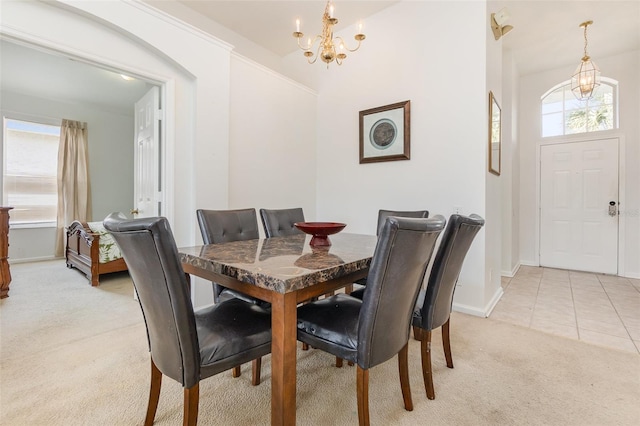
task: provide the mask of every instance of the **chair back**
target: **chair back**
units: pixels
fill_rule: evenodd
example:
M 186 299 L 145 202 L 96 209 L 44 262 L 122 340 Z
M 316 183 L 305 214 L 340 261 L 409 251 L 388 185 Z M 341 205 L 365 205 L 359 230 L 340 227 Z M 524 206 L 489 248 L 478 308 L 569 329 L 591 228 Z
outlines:
M 289 209 L 260 209 L 260 214 L 266 238 L 294 235 L 303 233 L 299 229 L 294 226 L 294 223 L 305 221 L 303 210 L 302 208 L 293 208 Z
M 189 293 L 187 280 L 179 259 L 178 252 L 170 226 L 165 217 L 154 217 L 129 220 L 121 213 L 112 213 L 103 222 L 105 229 L 110 232 L 120 249 L 127 265 L 134 284 L 145 322 L 152 360 L 160 371 L 188 388 L 198 383 L 200 372 L 200 355 L 193 308 Z
M 388 217 L 379 236 L 367 279 L 367 287 L 360 312 L 358 328 L 358 365 L 365 370 L 389 359 L 397 354 L 408 341 L 412 316 L 417 297 L 433 252 L 436 241 L 446 222 L 443 216 L 438 215 L 431 219 L 421 218 Z
M 425 293 L 425 298 L 421 308 L 422 328 L 432 330 L 441 326 L 447 322 L 450 316 L 455 287 L 463 265 L 464 260 L 475 237 L 485 223 L 484 219 L 474 214 L 466 216 L 454 214 L 450 217 L 432 266 Z
M 408 211 L 401 211 L 385 210 L 381 209 L 378 214 L 378 218 L 376 235 L 380 235 L 380 233 L 387 217 L 392 216 L 403 217 L 424 218 L 428 218 L 429 212 L 428 210 Z
M 196 211 L 202 237 L 205 244 L 215 244 L 234 241 L 240 241 L 254 239 L 259 239 L 259 233 L 255 208 L 247 208 L 249 209 L 225 210 L 209 210 L 199 209 Z

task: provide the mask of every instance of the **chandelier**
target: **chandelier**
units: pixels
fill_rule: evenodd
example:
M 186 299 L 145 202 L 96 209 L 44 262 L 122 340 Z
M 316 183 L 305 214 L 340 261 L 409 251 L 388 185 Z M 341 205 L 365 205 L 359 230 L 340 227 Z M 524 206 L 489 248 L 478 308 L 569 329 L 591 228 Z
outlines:
M 297 39 L 298 47 L 303 50 L 304 55 L 310 64 L 314 64 L 319 56 L 329 67 L 329 64 L 334 61 L 340 66 L 347 55 L 345 51 L 354 52 L 359 49 L 361 42 L 366 37 L 362 32 L 362 23 L 360 23 L 358 32 L 354 37 L 357 42 L 357 46 L 353 49 L 346 47 L 344 40 L 340 37 L 333 37 L 333 26 L 338 23 L 338 19 L 334 17 L 334 4 L 329 0 L 326 5 L 322 19 L 323 27 L 321 35 L 316 35 L 312 42 L 310 37 L 305 45 L 302 45 L 300 39 L 305 36 L 300 30 L 300 20 L 296 19 L 296 30 L 292 35 Z M 317 48 L 315 48 L 316 42 L 318 42 Z
M 597 65 L 589 58 L 587 51 L 587 27 L 594 22 L 590 20 L 580 24 L 580 27 L 584 27 L 584 55 L 579 65 L 571 78 L 571 89 L 575 96 L 579 100 L 588 100 L 593 96 L 593 92 L 600 84 L 600 71 Z

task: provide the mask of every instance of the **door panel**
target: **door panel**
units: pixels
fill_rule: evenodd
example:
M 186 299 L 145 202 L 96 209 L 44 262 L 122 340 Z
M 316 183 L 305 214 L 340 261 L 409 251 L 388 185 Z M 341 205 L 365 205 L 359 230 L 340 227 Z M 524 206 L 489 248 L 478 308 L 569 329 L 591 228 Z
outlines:
M 143 217 L 158 216 L 162 214 L 162 195 L 160 191 L 159 140 L 160 111 L 159 88 L 154 86 L 146 95 L 135 104 L 135 126 L 136 130 L 134 156 L 135 171 L 134 194 L 134 203 L 135 217 Z
M 541 179 L 540 224 L 540 266 L 586 271 L 617 274 L 618 254 L 618 215 L 609 216 L 609 202 L 618 203 L 618 139 L 604 139 L 591 141 L 541 146 Z

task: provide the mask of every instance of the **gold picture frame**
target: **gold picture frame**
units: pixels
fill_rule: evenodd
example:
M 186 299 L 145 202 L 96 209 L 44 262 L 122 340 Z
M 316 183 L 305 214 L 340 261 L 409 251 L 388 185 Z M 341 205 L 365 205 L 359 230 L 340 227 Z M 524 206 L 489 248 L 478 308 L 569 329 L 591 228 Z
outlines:
M 410 100 L 405 101 L 366 110 L 359 112 L 359 164 L 388 161 L 405 160 L 410 160 Z
M 490 173 L 500 176 L 501 172 L 501 109 L 493 93 L 490 90 L 489 94 L 488 135 L 488 169 Z

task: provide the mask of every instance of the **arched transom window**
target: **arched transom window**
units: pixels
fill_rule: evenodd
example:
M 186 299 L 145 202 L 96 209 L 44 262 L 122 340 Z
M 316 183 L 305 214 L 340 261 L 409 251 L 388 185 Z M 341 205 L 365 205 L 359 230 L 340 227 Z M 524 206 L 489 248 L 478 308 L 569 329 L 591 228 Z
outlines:
M 618 85 L 617 81 L 603 77 L 600 85 L 594 92 L 594 96 L 586 101 L 580 101 L 576 99 L 571 90 L 570 81 L 563 82 L 551 89 L 541 97 L 542 137 L 548 137 L 607 130 L 618 128 L 617 117 L 617 97 Z

